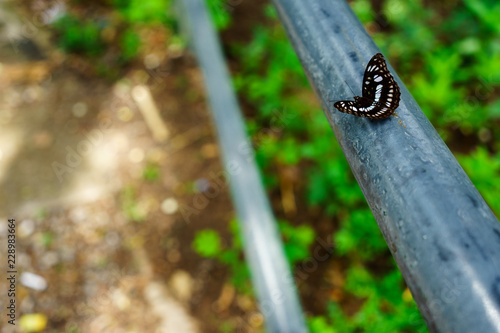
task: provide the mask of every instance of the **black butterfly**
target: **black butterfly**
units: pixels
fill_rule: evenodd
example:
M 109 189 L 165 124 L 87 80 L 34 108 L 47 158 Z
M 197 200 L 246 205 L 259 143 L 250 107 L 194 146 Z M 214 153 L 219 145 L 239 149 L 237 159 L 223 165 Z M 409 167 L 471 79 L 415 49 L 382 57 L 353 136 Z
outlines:
M 367 117 L 371 119 L 382 119 L 390 116 L 399 105 L 400 97 L 400 90 L 397 84 L 388 69 L 384 58 L 381 53 L 377 53 L 372 57 L 367 66 L 363 78 L 362 97 L 357 96 L 353 97 L 355 101 L 339 101 L 333 105 L 341 112 L 355 115 L 361 117 Z

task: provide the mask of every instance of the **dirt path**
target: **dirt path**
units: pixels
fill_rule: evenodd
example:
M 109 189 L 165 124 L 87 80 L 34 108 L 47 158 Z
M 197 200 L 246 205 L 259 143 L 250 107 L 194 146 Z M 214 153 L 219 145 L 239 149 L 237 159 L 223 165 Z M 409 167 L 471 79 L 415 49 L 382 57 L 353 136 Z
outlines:
M 81 58 L 64 55 L 48 43 L 47 32 L 41 28 L 23 48 L 9 36 L 5 25 L 0 32 L 0 183 L 0 221 L 16 218 L 17 272 L 37 274 L 46 282 L 46 288 L 25 282 L 17 284 L 17 322 L 24 314 L 39 313 L 48 319 L 47 329 L 62 331 L 78 328 L 81 332 L 216 332 L 221 321 L 239 317 L 238 309 L 226 308 L 215 312 L 212 304 L 223 290 L 225 272 L 212 262 L 201 259 L 190 248 L 195 230 L 209 227 L 223 231 L 234 213 L 226 190 L 209 202 L 203 214 L 199 213 L 186 220 L 178 208 L 192 204 L 197 191 L 196 184 L 209 178 L 210 172 L 220 172 L 218 152 L 204 100 L 200 74 L 189 56 L 163 54 L 161 63 L 168 71 L 156 78 L 140 64 L 130 67 L 119 80 L 111 82 L 93 74 Z M 169 133 L 165 140 L 155 140 L 151 126 L 147 125 L 133 94 L 139 84 L 147 87 Z M 7 6 L 7 2 L 0 7 L 0 17 L 8 19 L 10 28 L 22 29 L 27 19 Z M 156 170 L 159 176 L 150 181 L 143 180 L 144 170 Z M 0 226 L 1 243 L 6 244 L 7 224 L 2 222 Z M 19 332 L 9 325 L 2 319 L 2 332 Z M 7 290 L 6 280 L 1 278 L 0 289 Z

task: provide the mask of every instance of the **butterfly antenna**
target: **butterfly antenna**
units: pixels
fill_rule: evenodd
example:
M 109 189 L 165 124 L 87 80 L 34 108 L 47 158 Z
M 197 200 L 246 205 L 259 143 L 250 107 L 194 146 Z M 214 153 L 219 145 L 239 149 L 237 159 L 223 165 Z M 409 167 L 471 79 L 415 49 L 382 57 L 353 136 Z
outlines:
M 351 91 L 354 97 L 354 95 L 355 95 L 351 88 L 350 87 L 345 80 L 344 81 Z M 328 102 L 335 102 L 330 100 L 329 100 Z
M 350 87 L 348 83 L 347 85 L 347 83 L 344 79 L 344 81 L 351 91 L 353 96 L 355 95 L 355 94 Z

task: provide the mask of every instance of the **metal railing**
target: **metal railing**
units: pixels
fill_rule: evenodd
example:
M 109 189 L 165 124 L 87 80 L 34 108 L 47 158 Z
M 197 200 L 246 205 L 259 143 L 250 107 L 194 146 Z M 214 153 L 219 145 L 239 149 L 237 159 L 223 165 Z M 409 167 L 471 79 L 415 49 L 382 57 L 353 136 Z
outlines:
M 212 112 L 217 130 L 225 168 L 241 227 L 245 255 L 250 267 L 253 283 L 259 303 L 260 310 L 265 317 L 268 332 L 297 333 L 307 332 L 304 316 L 299 301 L 292 274 L 286 259 L 277 226 L 253 156 L 252 146 L 246 135 L 245 126 L 217 36 L 207 12 L 204 0 L 182 0 L 182 19 L 188 20 L 186 28 L 195 54 L 202 69 Z
M 366 63 L 379 50 L 344 0 L 273 0 L 275 6 L 337 138 L 395 259 L 431 331 L 436 332 L 500 332 L 500 224 L 390 65 L 390 69 L 401 89 L 401 101 L 397 112 L 400 117 L 374 121 L 337 112 L 328 100 L 352 99 L 349 87 L 361 87 Z M 248 153 L 249 144 L 245 135 L 243 122 L 219 45 L 202 0 L 183 0 L 195 53 L 203 70 L 226 167 L 231 180 L 231 190 L 243 228 L 246 254 L 252 271 L 254 285 L 270 332 L 307 332 L 291 274 L 285 260 L 276 226 L 252 155 Z

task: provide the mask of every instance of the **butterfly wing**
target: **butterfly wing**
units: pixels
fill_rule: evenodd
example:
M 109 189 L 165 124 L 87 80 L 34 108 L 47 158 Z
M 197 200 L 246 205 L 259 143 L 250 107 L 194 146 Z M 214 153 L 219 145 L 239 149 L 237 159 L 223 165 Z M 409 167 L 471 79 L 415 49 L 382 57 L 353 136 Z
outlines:
M 368 98 L 355 96 L 357 97 L 354 97 L 355 101 L 340 101 L 335 103 L 334 106 L 341 112 L 355 115 L 360 117 L 364 117 L 373 118 L 377 111 L 376 105 L 374 105 L 373 101 Z
M 362 96 L 373 101 L 375 108 L 371 109 L 371 116 L 367 117 L 378 119 L 384 118 L 391 115 L 399 105 L 400 97 L 400 89 L 387 67 L 385 59 L 381 53 L 378 53 L 372 57 L 367 66 L 364 74 L 363 81 Z

